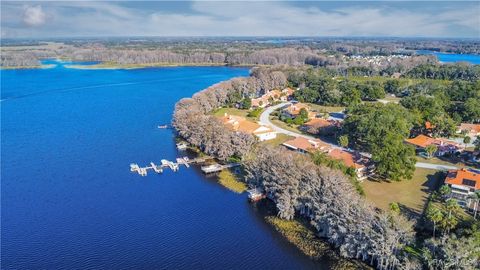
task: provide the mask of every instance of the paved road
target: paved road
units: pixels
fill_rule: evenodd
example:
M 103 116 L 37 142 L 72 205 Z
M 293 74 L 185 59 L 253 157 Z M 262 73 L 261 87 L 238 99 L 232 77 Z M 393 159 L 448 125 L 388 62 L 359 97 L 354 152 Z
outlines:
M 436 170 L 451 170 L 458 169 L 458 167 L 448 165 L 430 164 L 432 163 L 417 162 L 415 166 L 421 168 L 431 169 Z
M 317 139 L 317 138 L 299 133 L 284 129 L 272 123 L 269 118 L 270 114 L 277 109 L 291 104 L 290 102 L 285 102 L 274 106 L 268 107 L 264 110 L 260 116 L 259 122 L 264 125 L 270 126 L 274 131 L 295 137 L 302 137 L 308 139 Z M 421 168 L 431 169 L 436 170 L 446 170 L 459 169 L 454 166 L 434 164 L 421 162 L 417 162 L 415 166 Z M 330 145 L 335 148 L 342 148 L 337 145 L 332 144 L 328 143 Z M 368 155 L 365 153 L 366 157 Z

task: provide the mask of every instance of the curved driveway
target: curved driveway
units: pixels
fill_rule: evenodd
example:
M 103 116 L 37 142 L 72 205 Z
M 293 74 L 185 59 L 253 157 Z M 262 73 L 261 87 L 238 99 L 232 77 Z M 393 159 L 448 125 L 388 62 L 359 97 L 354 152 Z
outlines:
M 282 133 L 290 136 L 297 137 L 302 137 L 311 140 L 319 138 L 317 138 L 299 133 L 284 129 L 272 123 L 269 118 L 270 114 L 277 109 L 291 104 L 291 102 L 283 102 L 283 103 L 268 107 L 264 110 L 260 116 L 259 121 L 261 124 L 266 125 L 270 127 L 278 133 Z M 415 166 L 421 168 L 436 170 L 444 170 L 459 169 L 454 166 L 434 164 L 421 162 L 417 162 Z M 331 147 L 336 148 L 342 149 L 340 146 L 325 142 L 331 146 Z

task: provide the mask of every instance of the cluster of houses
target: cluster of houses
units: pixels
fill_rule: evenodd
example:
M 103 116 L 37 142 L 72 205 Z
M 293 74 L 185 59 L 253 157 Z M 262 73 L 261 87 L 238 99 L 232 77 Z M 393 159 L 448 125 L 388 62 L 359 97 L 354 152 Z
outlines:
M 480 192 L 480 171 L 478 170 L 462 168 L 458 170 L 450 170 L 447 175 L 445 179 L 445 184 L 449 186 L 451 190 L 450 197 L 456 199 L 460 205 L 466 208 L 475 212 L 479 211 L 480 203 L 477 199 L 473 196 L 475 192 Z
M 305 137 L 297 137 L 282 144 L 290 150 L 296 151 L 302 153 L 313 153 L 319 151 L 324 153 L 332 159 L 342 161 L 348 167 L 354 168 L 357 175 L 357 179 L 361 181 L 367 178 L 371 174 L 373 167 L 369 159 L 363 156 L 357 152 L 350 152 L 333 146 L 322 141 L 318 139 L 309 139 Z
M 421 134 L 414 138 L 406 139 L 405 142 L 414 146 L 418 152 L 425 151 L 428 146 L 432 145 L 436 146 L 437 151 L 433 154 L 439 157 L 447 155 L 455 154 L 464 152 L 468 144 L 463 143 L 463 138 L 457 139 L 435 138 L 425 135 Z M 457 127 L 456 133 L 471 137 L 471 143 L 480 135 L 480 124 L 473 124 L 463 123 Z M 480 153 L 472 153 L 473 159 L 475 159 Z M 427 123 L 426 126 L 428 128 L 429 123 Z
M 313 134 L 319 134 L 328 135 L 333 134 L 335 130 L 341 126 L 341 119 L 335 119 L 331 117 L 327 119 L 322 117 L 318 117 L 317 113 L 312 111 L 310 107 L 306 104 L 302 103 L 293 103 L 282 110 L 282 116 L 285 118 L 289 118 L 293 119 L 299 115 L 302 109 L 306 110 L 308 119 L 308 121 L 298 128 L 301 130 Z
M 251 100 L 251 104 L 252 108 L 263 108 L 273 104 L 274 102 L 281 101 L 287 101 L 293 96 L 294 90 L 288 87 L 284 89 L 280 91 L 281 90 L 274 90 L 270 91 L 259 97 Z

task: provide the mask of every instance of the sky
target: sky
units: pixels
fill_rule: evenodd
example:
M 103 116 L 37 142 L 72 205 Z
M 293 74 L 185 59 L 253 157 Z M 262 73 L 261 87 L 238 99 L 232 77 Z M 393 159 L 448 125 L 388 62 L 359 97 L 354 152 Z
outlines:
M 480 38 L 480 1 L 405 2 L 401 1 L 342 1 L 336 2 L 318 1 L 159 1 L 7 1 L 1 0 L 1 38 L 56 38 L 79 37 L 152 36 L 318 36 L 403 37 L 476 38 Z

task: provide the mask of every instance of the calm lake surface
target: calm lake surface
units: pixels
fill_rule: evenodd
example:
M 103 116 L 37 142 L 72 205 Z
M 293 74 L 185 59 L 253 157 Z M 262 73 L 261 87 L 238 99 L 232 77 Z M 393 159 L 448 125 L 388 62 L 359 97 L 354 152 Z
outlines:
M 443 53 L 432 51 L 424 50 L 420 50 L 416 52 L 419 54 L 431 54 L 437 56 L 437 57 L 439 61 L 444 63 L 459 62 L 468 62 L 472 64 L 480 64 L 480 55 L 472 54 L 459 54 Z
M 174 104 L 179 100 L 217 82 L 237 76 L 248 76 L 248 69 L 220 67 L 181 67 L 126 70 L 84 70 L 68 69 L 61 65 L 52 69 L 18 70 L 1 70 L 1 149 L 1 153 L 2 269 L 272 269 L 329 269 L 328 262 L 314 263 L 285 241 L 265 223 L 262 211 L 248 203 L 245 194 L 239 195 L 228 191 L 211 178 L 207 178 L 196 168 L 182 169 L 176 173 L 167 170 L 161 175 L 150 173 L 146 178 L 129 172 L 130 162 L 145 164 L 165 158 L 170 160 L 185 154 L 176 152 L 173 130 L 158 129 L 157 125 L 170 122 Z

